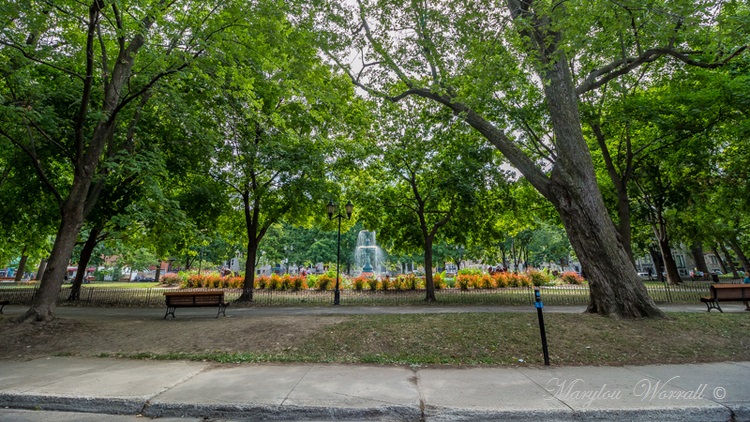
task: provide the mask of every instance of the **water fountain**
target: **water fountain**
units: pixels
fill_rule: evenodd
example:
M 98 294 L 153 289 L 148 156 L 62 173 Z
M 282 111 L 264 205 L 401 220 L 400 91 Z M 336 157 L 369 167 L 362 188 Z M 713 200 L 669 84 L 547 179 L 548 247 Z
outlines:
M 384 254 L 381 248 L 377 246 L 375 239 L 375 231 L 363 230 L 359 232 L 355 251 L 354 272 L 355 275 L 369 275 L 380 276 L 385 272 L 384 263 L 385 265 Z

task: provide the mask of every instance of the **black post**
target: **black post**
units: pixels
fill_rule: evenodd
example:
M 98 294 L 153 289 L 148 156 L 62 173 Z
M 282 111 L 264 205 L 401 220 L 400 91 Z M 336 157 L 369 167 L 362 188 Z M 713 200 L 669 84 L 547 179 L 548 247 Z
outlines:
M 537 308 L 537 312 L 539 324 L 542 343 L 545 367 L 550 365 L 547 341 L 544 322 L 542 309 L 543 307 L 539 288 L 535 288 L 535 307 Z
M 338 219 L 337 249 L 337 259 L 336 280 L 333 305 L 339 305 L 340 303 L 340 255 L 340 243 L 341 221 L 344 216 L 337 208 L 331 199 L 326 206 L 329 219 L 331 221 L 334 217 Z M 350 220 L 353 210 L 353 204 L 349 200 L 345 206 L 346 218 Z
M 337 249 L 337 264 L 336 279 L 334 297 L 334 301 L 333 305 L 339 305 L 340 303 L 339 275 L 340 261 L 340 238 L 341 224 L 341 220 L 343 216 L 340 214 L 337 216 L 338 220 L 338 226 Z

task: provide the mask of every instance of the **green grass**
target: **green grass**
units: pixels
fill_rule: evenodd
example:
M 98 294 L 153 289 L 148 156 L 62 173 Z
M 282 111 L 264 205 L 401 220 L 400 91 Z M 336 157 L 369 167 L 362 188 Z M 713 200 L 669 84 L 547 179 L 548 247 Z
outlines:
M 159 284 L 152 282 L 125 282 L 91 281 L 93 282 L 83 284 L 82 286 L 88 288 L 115 288 L 120 289 L 124 288 L 131 289 L 143 289 L 160 287 Z M 24 282 L 22 283 L 9 283 L 6 285 L 0 287 L 2 288 L 25 289 L 23 288 L 32 289 L 39 286 L 39 282 Z M 72 283 L 67 282 L 62 284 L 62 289 L 68 289 L 71 287 Z
M 167 354 L 146 353 L 126 355 L 131 358 L 212 361 L 226 363 L 265 362 L 307 362 L 418 365 L 541 365 L 543 361 L 538 323 L 536 314 L 503 313 L 469 313 L 462 314 L 370 315 L 337 316 L 342 322 L 326 326 L 292 343 L 267 350 L 196 353 L 177 351 Z M 673 363 L 750 360 L 750 319 L 747 314 L 672 313 L 669 320 L 620 320 L 585 314 L 548 314 L 545 318 L 551 361 L 553 365 L 609 365 Z
M 152 288 L 159 287 L 159 283 L 149 282 L 121 282 L 97 281 L 93 281 L 93 282 L 82 285 L 88 288 L 114 288 L 121 289 L 125 288 L 130 289 L 137 289 Z M 69 283 L 63 284 L 63 288 L 68 288 L 72 285 Z

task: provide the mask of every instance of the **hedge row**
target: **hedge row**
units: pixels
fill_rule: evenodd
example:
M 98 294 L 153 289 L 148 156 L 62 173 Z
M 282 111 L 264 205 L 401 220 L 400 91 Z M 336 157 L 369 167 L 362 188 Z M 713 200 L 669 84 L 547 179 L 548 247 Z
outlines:
M 581 284 L 585 281 L 575 272 L 566 272 L 556 276 L 542 271 L 532 270 L 525 273 L 501 272 L 490 274 L 475 270 L 461 270 L 455 278 L 448 278 L 442 273 L 433 274 L 433 282 L 437 290 L 446 288 L 473 289 L 492 289 L 508 287 L 545 286 L 560 284 Z M 317 290 L 334 290 L 336 281 L 335 273 L 328 273 L 304 276 L 287 274 L 255 277 L 253 288 L 284 291 Z M 412 274 L 402 274 L 395 277 L 387 277 L 380 279 L 370 276 L 360 276 L 353 278 L 341 275 L 339 281 L 341 289 L 360 291 L 416 290 L 425 288 L 425 279 Z M 202 274 L 188 273 L 170 274 L 162 277 L 160 281 L 167 285 L 178 285 L 183 288 L 244 288 L 244 278 L 239 276 L 227 276 L 223 277 L 216 273 Z

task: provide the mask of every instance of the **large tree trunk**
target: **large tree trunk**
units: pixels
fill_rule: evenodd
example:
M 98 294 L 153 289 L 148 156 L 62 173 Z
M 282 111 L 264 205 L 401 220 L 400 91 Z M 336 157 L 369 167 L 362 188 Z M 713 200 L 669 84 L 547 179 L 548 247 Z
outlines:
M 558 157 L 551 175 L 551 183 L 540 185 L 537 189 L 550 200 L 558 211 L 590 285 L 590 302 L 586 312 L 615 316 L 636 318 L 641 317 L 664 317 L 663 313 L 654 303 L 637 274 L 607 211 L 597 183 L 592 159 L 582 133 L 575 91 L 565 54 L 557 51 L 555 59 L 542 73 L 545 94 L 557 144 Z M 533 184 L 537 181 L 529 179 Z
M 74 248 L 78 234 L 83 222 L 85 196 L 88 189 L 88 183 L 85 187 L 75 183 L 68 200 L 63 207 L 61 222 L 42 280 L 29 310 L 20 316 L 16 321 L 20 322 L 32 319 L 36 321 L 47 321 L 51 319 L 56 305 L 58 295 L 66 273 L 68 264 Z
M 75 301 L 80 300 L 80 293 L 82 284 L 83 284 L 86 273 L 86 269 L 95 248 L 99 241 L 98 236 L 100 232 L 99 228 L 96 227 L 92 228 L 86 241 L 81 251 L 78 264 L 76 275 L 72 285 L 68 299 L 68 301 Z
M 560 76 L 546 78 L 545 86 L 559 154 L 550 177 L 546 177 L 527 156 L 509 140 L 507 136 L 471 109 L 448 98 L 420 92 L 425 97 L 435 99 L 450 107 L 496 146 L 527 179 L 533 186 L 553 204 L 560 215 L 569 238 L 583 269 L 590 286 L 590 303 L 586 311 L 607 315 L 630 318 L 651 317 L 664 317 L 664 313 L 658 308 L 648 294 L 619 239 L 613 223 L 608 214 L 596 181 L 592 160 L 581 130 L 575 94 L 565 60 L 559 60 L 555 66 L 556 71 Z
M 572 189 L 561 187 L 555 187 L 556 195 L 551 199 L 558 210 L 572 245 L 575 250 L 590 288 L 590 300 L 587 312 L 605 315 L 628 317 L 651 317 L 664 316 L 656 306 L 635 272 L 628 256 L 618 239 L 617 233 L 606 212 L 602 212 L 604 205 L 597 190 L 584 189 Z
M 158 284 L 160 280 L 161 274 L 161 267 L 162 261 L 158 261 L 158 265 L 156 270 L 155 273 L 155 277 L 154 281 Z

